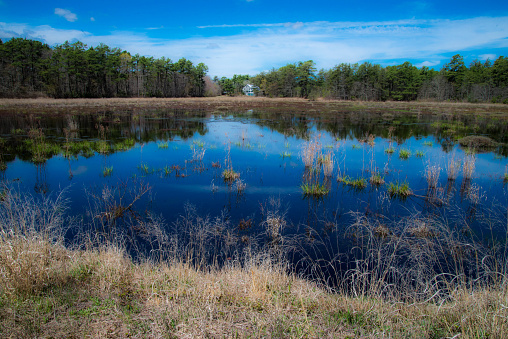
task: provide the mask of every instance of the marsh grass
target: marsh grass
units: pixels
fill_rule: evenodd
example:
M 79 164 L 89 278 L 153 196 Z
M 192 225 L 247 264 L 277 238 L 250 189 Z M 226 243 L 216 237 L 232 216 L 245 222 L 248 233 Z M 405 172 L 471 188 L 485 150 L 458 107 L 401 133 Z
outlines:
M 113 166 L 108 166 L 110 167 L 104 167 L 102 171 L 103 178 L 104 177 L 111 176 L 113 172 Z
M 370 181 L 371 185 L 379 186 L 384 184 L 385 182 L 384 177 L 380 174 L 374 171 L 369 179 L 369 183 Z
M 405 149 L 401 149 L 399 152 L 399 158 L 404 159 L 402 160 L 406 160 L 411 156 L 411 152 L 409 150 Z
M 323 169 L 323 173 L 325 177 L 331 177 L 333 174 L 335 162 L 334 155 L 330 150 L 328 153 L 324 155 L 319 159 Z
M 463 165 L 463 175 L 464 179 L 471 179 L 475 170 L 476 164 L 476 155 L 474 154 L 469 154 L 464 158 Z
M 441 167 L 438 165 L 432 165 L 428 164 L 425 169 L 425 177 L 427 182 L 428 188 L 432 189 L 436 188 L 439 182 L 439 178 L 441 170 Z
M 391 196 L 398 197 L 404 199 L 413 194 L 407 182 L 400 183 L 399 181 L 398 181 L 394 183 L 390 183 L 388 188 L 388 192 Z
M 310 167 L 308 168 L 315 166 L 315 162 L 317 161 L 317 157 L 320 155 L 321 149 L 321 143 L 319 142 L 320 136 L 318 135 L 313 139 L 304 143 L 302 147 L 301 156 L 305 167 Z
M 346 185 L 354 188 L 359 190 L 363 189 L 367 187 L 367 179 L 364 178 L 360 176 L 356 178 L 352 178 L 348 176 L 337 176 L 337 181 Z
M 390 155 L 394 153 L 395 151 L 396 150 L 392 147 L 389 147 L 385 149 L 385 153 L 389 154 Z
M 240 174 L 236 172 L 232 169 L 226 169 L 222 172 L 222 176 L 224 180 L 225 181 L 229 182 L 233 182 L 236 180 L 240 177 Z
M 157 145 L 158 148 L 161 149 L 167 149 L 169 146 L 168 142 L 159 142 Z
M 155 173 L 159 171 L 157 168 L 150 167 L 148 164 L 144 163 L 140 163 L 138 166 L 138 170 L 143 174 L 146 175 L 150 175 Z
M 9 190 L 0 204 L 0 313 L 0 330 L 12 337 L 296 337 L 482 337 L 502 338 L 508 331 L 506 262 L 504 249 L 482 246 L 452 227 L 445 218 L 423 216 L 417 213 L 390 223 L 362 212 L 351 214 L 354 220 L 344 233 L 358 244 L 350 252 L 333 254 L 332 260 L 309 260 L 309 269 L 315 278 L 323 269 L 340 263 L 347 266 L 345 272 L 336 271 L 338 284 L 328 287 L 319 279 L 312 281 L 311 275 L 304 279 L 292 273 L 284 252 L 288 242 L 286 212 L 278 198 L 262 205 L 260 226 L 270 241 L 265 248 L 253 237 L 247 236 L 246 240 L 233 232 L 229 217 L 223 213 L 216 217 L 200 216 L 195 208 L 188 205 L 182 215 L 169 227 L 156 217 L 130 225 L 145 230 L 138 235 L 151 238 L 151 257 L 133 260 L 118 237 L 84 236 L 89 240 L 69 247 L 64 242 L 65 225 L 72 226 L 74 222 L 64 217 L 66 203 L 63 195 L 38 199 Z M 491 228 L 506 227 L 505 209 L 499 209 L 500 214 L 490 211 L 488 221 Z M 315 248 L 327 239 L 313 230 Z
M 326 195 L 330 192 L 327 186 L 323 183 L 310 183 L 304 182 L 300 187 L 302 191 L 305 196 L 309 196 L 318 197 Z
M 457 177 L 460 170 L 461 162 L 455 158 L 455 153 L 453 153 L 449 158 L 447 162 L 446 168 L 447 176 L 449 181 L 455 181 Z

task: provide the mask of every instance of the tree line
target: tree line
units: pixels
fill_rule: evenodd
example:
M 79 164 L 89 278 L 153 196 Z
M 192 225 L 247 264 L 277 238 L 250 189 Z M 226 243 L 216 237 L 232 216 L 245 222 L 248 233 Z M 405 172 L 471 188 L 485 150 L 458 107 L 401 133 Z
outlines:
M 474 60 L 467 68 L 461 55 L 456 55 L 438 71 L 427 67 L 418 68 L 409 62 L 398 65 L 384 67 L 369 62 L 350 64 L 342 63 L 328 70 L 317 71 L 314 61 L 297 62 L 250 77 L 246 75 L 235 75 L 232 79 L 224 78 L 214 80 L 222 87 L 223 94 L 239 94 L 243 84 L 250 83 L 259 87 L 259 94 L 271 97 L 296 97 L 311 98 L 322 97 L 331 99 L 376 101 L 397 100 L 409 101 L 414 100 L 452 100 L 476 102 L 501 102 L 508 103 L 508 57 L 501 56 L 493 62 L 489 60 L 484 61 Z
M 95 47 L 89 47 L 81 42 L 66 43 L 52 47 L 39 41 L 20 38 L 14 38 L 4 42 L 0 41 L 0 97 L 30 97 L 44 95 L 57 98 L 98 97 L 179 97 L 227 94 L 232 95 L 241 95 L 243 86 L 249 82 L 259 88 L 259 95 L 274 97 L 296 97 L 311 98 L 322 97 L 331 99 L 380 101 L 389 100 L 452 100 L 476 102 L 508 102 L 508 57 L 501 56 L 493 62 L 475 60 L 467 67 L 462 56 L 457 54 L 439 70 L 423 67 L 419 68 L 408 62 L 386 67 L 368 62 L 351 64 L 342 63 L 328 70 L 317 70 L 313 60 L 294 63 L 253 76 L 243 75 L 210 79 L 206 75 L 208 68 L 202 63 L 195 65 L 184 57 L 176 62 L 164 57 L 157 58 L 142 56 L 101 44 Z
M 128 52 L 102 44 L 95 47 L 89 47 L 81 42 L 65 43 L 52 48 L 39 41 L 20 38 L 14 38 L 4 42 L 0 41 L 0 97 L 29 97 L 43 95 L 60 98 L 134 97 L 170 97 L 203 96 L 205 92 L 205 78 L 208 68 L 202 63 L 195 65 L 189 60 L 183 58 L 175 62 L 163 57 L 158 59 L 139 55 L 132 55 Z

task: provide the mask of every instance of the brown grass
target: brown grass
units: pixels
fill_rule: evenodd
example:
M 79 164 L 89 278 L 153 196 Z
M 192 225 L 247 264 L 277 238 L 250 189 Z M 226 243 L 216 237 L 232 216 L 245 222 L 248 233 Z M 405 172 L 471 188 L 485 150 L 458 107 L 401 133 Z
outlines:
M 38 202 L 15 194 L 10 190 L 2 202 L 0 225 L 0 332 L 5 337 L 78 337 L 113 338 L 137 337 L 142 338 L 271 337 L 311 338 L 382 337 L 426 338 L 447 337 L 474 338 L 478 337 L 501 338 L 508 332 L 507 285 L 502 276 L 492 275 L 491 284 L 470 286 L 451 283 L 447 286 L 422 286 L 437 292 L 427 297 L 407 295 L 405 299 L 386 298 L 382 289 L 372 294 L 361 292 L 362 283 L 358 280 L 357 296 L 341 290 L 332 291 L 318 283 L 288 273 L 286 262 L 265 251 L 228 258 L 223 265 L 196 266 L 178 251 L 164 259 L 132 260 L 121 246 L 111 242 L 80 249 L 64 246 L 58 230 L 66 222 L 62 215 L 63 200 Z M 203 239 L 203 246 L 207 245 L 218 224 L 205 218 L 187 216 L 177 223 L 195 237 L 196 246 Z M 267 232 L 279 238 L 284 220 L 284 212 L 279 201 L 273 200 L 263 210 Z M 405 239 L 382 224 L 384 237 L 371 237 L 372 243 L 395 245 L 402 242 L 408 246 Z M 428 238 L 417 236 L 415 250 L 424 248 Z M 354 275 L 359 279 L 376 277 L 373 270 Z M 421 219 L 416 218 L 408 223 L 409 230 L 421 224 Z M 367 229 L 366 218 L 360 217 L 361 229 Z M 430 223 L 425 225 L 432 231 L 434 226 Z M 436 232 L 434 237 L 443 237 L 442 233 Z M 378 233 L 380 224 L 372 230 Z M 427 259 L 420 250 L 423 262 Z M 188 254 L 195 249 L 186 248 Z M 16 229 L 15 224 L 25 225 Z M 23 206 L 24 212 L 16 209 Z M 454 255 L 461 255 L 458 249 Z
M 327 100 L 321 99 L 314 101 L 298 98 L 270 98 L 241 96 L 237 97 L 221 96 L 219 97 L 193 98 L 118 98 L 96 99 L 51 99 L 47 98 L 31 99 L 0 99 L 0 113 L 24 112 L 29 113 L 63 113 L 94 112 L 108 110 L 119 110 L 131 112 L 142 109 L 161 109 L 165 108 L 184 109 L 200 109 L 212 112 L 245 109 L 292 110 L 292 112 L 304 112 L 310 115 L 314 114 L 348 112 L 360 110 L 364 112 L 396 111 L 408 114 L 458 114 L 462 115 L 485 114 L 493 114 L 504 118 L 508 112 L 508 105 L 481 103 L 476 104 L 466 103 L 432 102 L 421 101 L 411 102 L 371 102 Z

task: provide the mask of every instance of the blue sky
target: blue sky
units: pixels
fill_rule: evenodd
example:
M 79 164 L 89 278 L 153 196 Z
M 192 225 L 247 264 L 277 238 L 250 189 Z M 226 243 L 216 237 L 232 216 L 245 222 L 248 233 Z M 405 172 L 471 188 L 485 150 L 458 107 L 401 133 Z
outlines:
M 101 43 L 127 50 L 133 54 L 170 58 L 175 61 L 184 56 L 195 63 L 203 62 L 207 65 L 211 76 L 231 76 L 235 74 L 255 74 L 299 61 L 314 60 L 318 69 L 329 69 L 342 62 L 351 63 L 368 61 L 386 66 L 409 61 L 419 67 L 426 65 L 438 69 L 455 54 L 460 53 L 468 63 L 475 59 L 495 59 L 501 55 L 508 56 L 508 1 L 479 2 L 475 1 L 371 1 L 353 2 L 321 0 L 308 1 L 270 0 L 176 1 L 71 1 L 49 0 L 44 1 L 0 0 L 0 38 L 4 41 L 15 36 L 40 40 L 52 45 L 79 40 L 92 47 Z

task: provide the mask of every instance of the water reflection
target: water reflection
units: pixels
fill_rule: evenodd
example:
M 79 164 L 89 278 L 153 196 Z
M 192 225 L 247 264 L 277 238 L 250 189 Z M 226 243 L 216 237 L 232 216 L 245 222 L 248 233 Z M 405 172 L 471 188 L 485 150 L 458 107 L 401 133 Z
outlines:
M 487 200 L 507 201 L 501 180 L 507 164 L 508 124 L 472 116 L 453 117 L 381 112 L 377 114 L 354 112 L 319 117 L 288 113 L 271 114 L 256 110 L 243 114 L 213 114 L 180 110 L 154 110 L 129 114 L 107 111 L 96 114 L 34 115 L 17 114 L 3 117 L 0 122 L 0 166 L 4 165 L 3 180 L 9 181 L 19 177 L 25 185 L 38 194 L 43 194 L 72 185 L 69 193 L 73 211 L 82 214 L 90 206 L 82 190 L 93 186 L 110 185 L 131 179 L 142 180 L 153 189 L 154 198 L 150 207 L 170 223 L 183 213 L 185 202 L 193 203 L 206 214 L 226 210 L 235 222 L 250 220 L 258 226 L 262 219 L 260 205 L 274 195 L 289 205 L 288 222 L 295 227 L 291 232 L 297 233 L 312 241 L 334 232 L 342 225 L 350 225 L 353 219 L 349 212 L 361 213 L 366 216 L 387 216 L 394 220 L 416 211 L 426 214 L 440 213 L 448 206 L 457 205 L 467 211 L 467 219 L 473 228 L 480 206 Z M 473 150 L 458 145 L 457 140 L 462 136 L 480 132 L 496 141 L 495 147 L 474 150 L 478 154 L 467 154 Z M 393 199 L 388 190 L 391 184 L 401 186 L 406 182 L 413 194 L 406 199 Z M 305 146 L 316 142 L 310 166 L 305 159 Z M 233 169 L 240 176 L 232 181 L 224 180 L 225 169 Z M 304 192 L 305 186 L 321 190 L 319 194 Z M 400 154 L 404 150 L 408 151 L 407 159 Z M 383 229 L 380 221 L 379 235 Z

